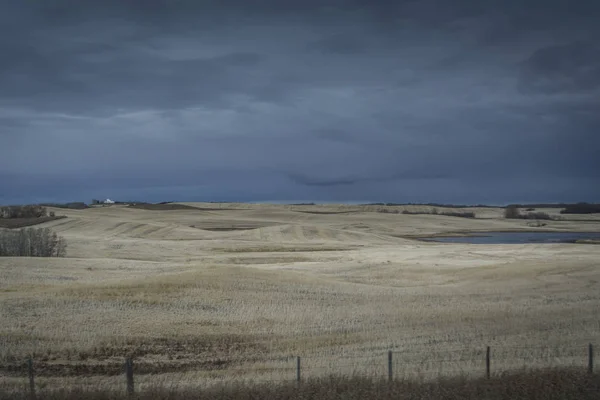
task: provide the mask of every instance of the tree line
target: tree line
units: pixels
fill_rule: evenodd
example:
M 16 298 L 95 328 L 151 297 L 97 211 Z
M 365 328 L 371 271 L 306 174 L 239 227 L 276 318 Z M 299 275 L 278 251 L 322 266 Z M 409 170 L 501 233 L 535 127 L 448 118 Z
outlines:
M 50 216 L 53 217 L 54 213 L 52 212 L 48 213 L 47 208 L 41 205 L 20 205 L 16 206 L 6 206 L 0 207 L 0 218 L 10 219 L 17 218 L 38 218 Z

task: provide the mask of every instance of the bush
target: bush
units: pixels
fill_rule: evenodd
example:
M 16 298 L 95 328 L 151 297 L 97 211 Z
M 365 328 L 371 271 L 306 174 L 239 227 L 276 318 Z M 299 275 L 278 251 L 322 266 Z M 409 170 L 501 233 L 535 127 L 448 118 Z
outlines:
M 399 214 L 399 210 L 390 210 L 385 208 L 381 208 L 377 210 L 377 212 L 382 213 L 388 213 Z
M 531 227 L 543 227 L 547 225 L 546 223 L 538 221 L 534 221 L 536 222 L 528 222 L 527 225 Z
M 521 218 L 521 215 L 519 209 L 515 206 L 509 206 L 505 208 L 504 217 L 507 219 L 517 219 Z
M 549 214 L 542 212 L 532 212 L 526 214 L 522 216 L 523 219 L 527 219 L 546 220 L 552 220 L 552 218 Z
M 516 206 L 508 206 L 505 210 L 504 216 L 508 219 L 522 219 L 545 220 L 553 220 L 553 218 L 548 214 L 544 212 L 530 212 L 525 214 L 521 214 L 519 210 Z
M 67 245 L 64 239 L 48 228 L 29 228 L 16 231 L 0 231 L 0 256 L 11 256 L 16 257 L 20 256 L 31 257 L 65 257 Z
M 440 215 L 456 217 L 467 218 L 475 218 L 475 216 L 476 216 L 474 212 L 441 212 Z

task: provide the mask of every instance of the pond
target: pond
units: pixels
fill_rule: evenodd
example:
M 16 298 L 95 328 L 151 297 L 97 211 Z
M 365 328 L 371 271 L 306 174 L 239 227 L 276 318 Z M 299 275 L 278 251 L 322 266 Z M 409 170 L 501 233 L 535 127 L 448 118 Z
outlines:
M 600 240 L 600 232 L 591 233 L 581 232 L 486 232 L 484 233 L 474 233 L 475 236 L 438 237 L 426 239 L 428 241 L 448 243 L 490 244 L 515 244 L 538 243 L 573 243 L 578 240 L 587 239 Z

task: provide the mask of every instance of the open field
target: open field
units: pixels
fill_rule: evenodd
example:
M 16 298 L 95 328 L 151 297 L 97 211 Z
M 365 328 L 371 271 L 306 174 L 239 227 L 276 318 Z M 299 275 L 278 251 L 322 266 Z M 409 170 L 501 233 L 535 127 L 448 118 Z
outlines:
M 29 218 L 12 218 L 8 219 L 0 218 L 0 228 L 11 229 L 15 229 L 27 227 L 42 224 L 47 222 L 62 219 L 66 216 L 57 216 L 53 217 L 47 216 L 49 217 Z
M 425 376 L 457 372 L 482 374 L 481 352 L 488 344 L 494 348 L 495 369 L 560 365 L 585 365 L 585 347 L 590 341 L 600 345 L 600 246 L 583 244 L 478 245 L 429 243 L 414 239 L 432 235 L 497 230 L 600 231 L 600 218 L 596 215 L 562 215 L 565 220 L 548 222 L 543 228 L 532 228 L 527 220 L 504 220 L 502 208 L 459 209 L 476 212 L 477 218 L 381 213 L 382 206 L 311 206 L 185 203 L 183 209 L 151 210 L 120 206 L 58 211 L 69 218 L 43 223 L 68 240 L 67 259 L 0 258 L 0 387 L 21 387 L 24 377 L 12 367 L 32 355 L 37 362 L 38 384 L 50 387 L 78 384 L 102 388 L 122 386 L 121 364 L 125 355 L 136 358 L 136 383 L 142 387 L 158 383 L 201 384 L 238 379 L 278 381 L 294 378 L 294 356 L 303 356 L 306 377 L 340 373 L 364 372 L 384 376 L 387 350 L 394 350 L 397 376 Z M 388 208 L 418 210 L 419 206 Z M 555 216 L 561 210 L 543 209 Z

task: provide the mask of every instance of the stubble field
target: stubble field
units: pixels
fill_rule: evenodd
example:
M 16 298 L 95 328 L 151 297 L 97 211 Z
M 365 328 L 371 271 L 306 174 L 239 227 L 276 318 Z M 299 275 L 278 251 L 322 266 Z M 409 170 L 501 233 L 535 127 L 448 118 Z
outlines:
M 147 210 L 123 206 L 101 207 L 84 210 L 54 210 L 69 218 L 44 223 L 68 240 L 68 259 L 0 258 L 0 386 L 17 388 L 26 383 L 21 366 L 26 358 L 34 357 L 38 384 L 47 387 L 79 385 L 107 388 L 123 386 L 122 365 L 125 356 L 135 358 L 136 385 L 205 385 L 236 380 L 279 381 L 295 379 L 296 356 L 302 357 L 303 377 L 358 373 L 383 377 L 387 372 L 387 351 L 394 351 L 394 374 L 404 377 L 426 377 L 457 373 L 480 375 L 484 372 L 485 347 L 492 346 L 495 372 L 524 367 L 586 365 L 586 344 L 597 341 L 600 333 L 600 246 L 589 244 L 474 245 L 428 243 L 414 238 L 437 234 L 494 230 L 537 230 L 600 231 L 600 220 L 572 216 L 570 220 L 548 221 L 544 228 L 533 228 L 524 220 L 504 220 L 501 209 L 476 208 L 477 219 L 429 215 L 381 213 L 382 206 L 309 206 L 185 203 L 193 209 Z M 419 206 L 389 207 L 416 210 Z

